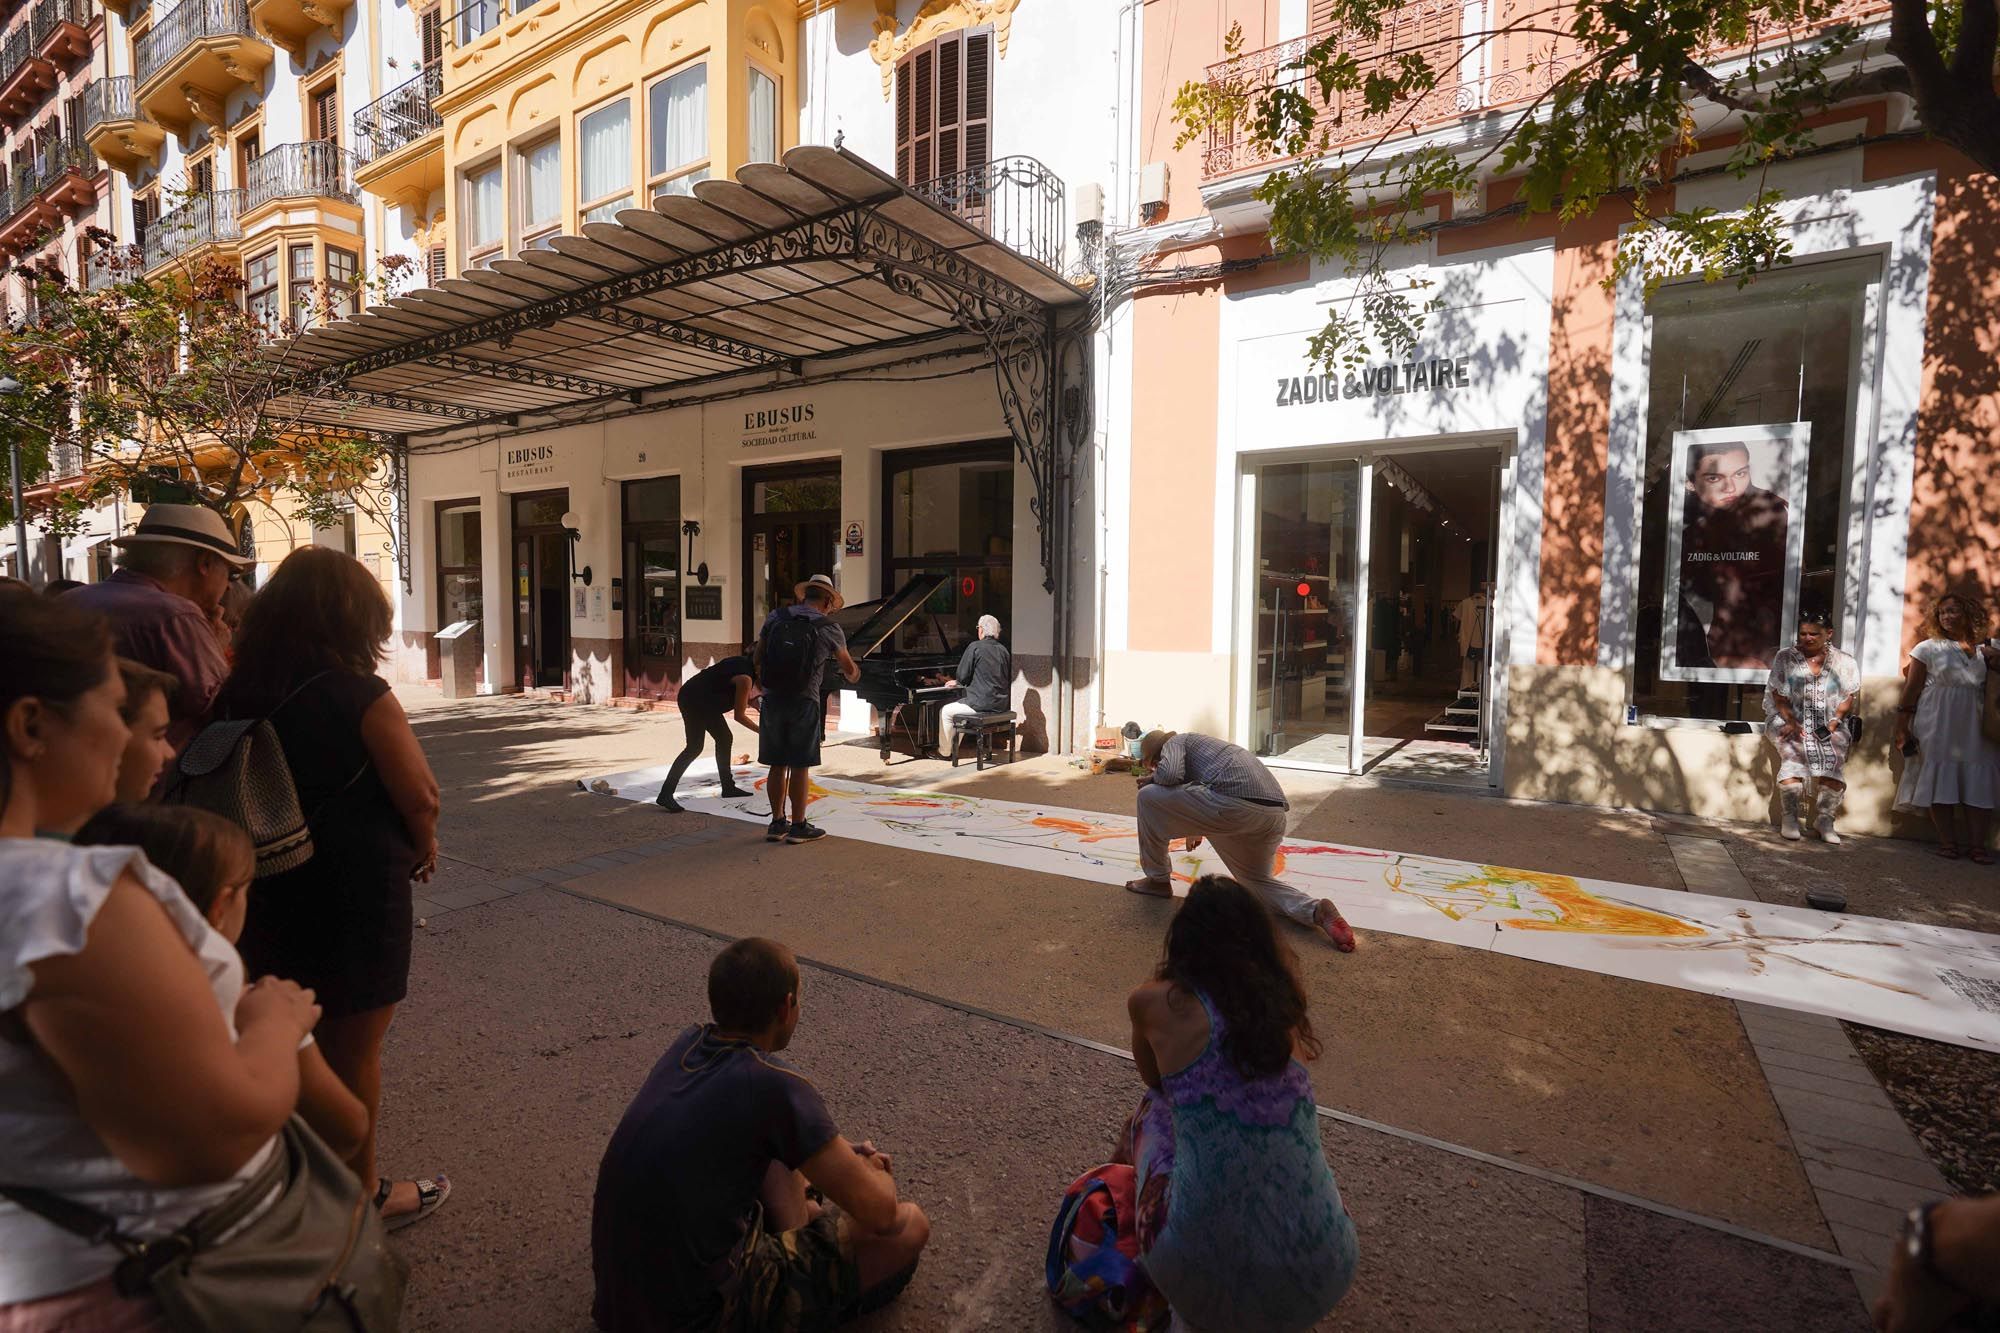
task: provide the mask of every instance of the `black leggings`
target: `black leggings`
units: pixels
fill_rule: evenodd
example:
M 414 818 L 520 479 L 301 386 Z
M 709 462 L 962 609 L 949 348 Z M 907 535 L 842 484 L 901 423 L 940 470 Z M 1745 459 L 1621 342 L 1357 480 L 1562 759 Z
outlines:
M 729 751 L 732 739 L 725 712 L 717 711 L 690 711 L 681 713 L 686 733 L 685 747 L 674 762 L 660 793 L 661 797 L 672 798 L 686 769 L 700 756 L 705 739 L 713 739 L 718 776 L 725 788 L 734 785 Z

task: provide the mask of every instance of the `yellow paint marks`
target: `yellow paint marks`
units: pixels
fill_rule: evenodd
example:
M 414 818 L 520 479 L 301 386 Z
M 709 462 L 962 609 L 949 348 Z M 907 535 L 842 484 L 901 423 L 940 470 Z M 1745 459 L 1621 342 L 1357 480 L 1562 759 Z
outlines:
M 1536 914 L 1504 920 L 1501 924 L 1513 929 L 1661 938 L 1695 938 L 1709 934 L 1705 928 L 1664 913 L 1604 899 L 1581 888 L 1574 877 L 1482 865 L 1480 876 L 1454 882 L 1446 890 L 1482 893 L 1527 887 L 1556 908 L 1558 915 Z

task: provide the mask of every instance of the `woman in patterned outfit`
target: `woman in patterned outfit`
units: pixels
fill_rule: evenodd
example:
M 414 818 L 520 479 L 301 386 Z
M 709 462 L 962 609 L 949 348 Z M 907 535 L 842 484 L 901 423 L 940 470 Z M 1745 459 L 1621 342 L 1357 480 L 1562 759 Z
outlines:
M 1855 658 L 1831 645 L 1830 617 L 1825 611 L 1808 609 L 1800 614 L 1795 645 L 1780 650 L 1770 670 L 1765 698 L 1766 732 L 1779 757 L 1778 780 L 1783 811 L 1782 836 L 1789 841 L 1801 839 L 1801 808 L 1806 780 L 1812 779 L 1816 788 L 1815 832 L 1830 846 L 1840 843 L 1834 824 L 1844 795 L 1843 767 L 1855 737 L 1850 722 L 1857 704 L 1861 676 Z
M 1346 1293 L 1357 1262 L 1356 1238 L 1320 1140 L 1314 1092 L 1303 1061 L 1319 1055 L 1302 990 L 1259 900 L 1234 880 L 1207 875 L 1196 882 L 1171 924 L 1157 976 L 1131 994 L 1135 1062 L 1149 1089 L 1124 1131 L 1114 1160 L 1136 1166 L 1138 1260 L 1173 1310 L 1176 1333 L 1291 1333 L 1313 1327 Z

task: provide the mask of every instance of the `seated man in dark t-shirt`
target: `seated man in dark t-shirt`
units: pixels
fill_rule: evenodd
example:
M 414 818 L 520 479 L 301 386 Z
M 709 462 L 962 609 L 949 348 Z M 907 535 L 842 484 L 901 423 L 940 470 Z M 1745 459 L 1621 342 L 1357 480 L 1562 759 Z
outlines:
M 656 1064 L 611 1138 L 599 1170 L 593 1210 L 594 1322 L 607 1333 L 770 1333 L 828 1328 L 893 1299 L 907 1283 L 929 1237 L 929 1221 L 916 1205 L 898 1200 L 888 1155 L 841 1137 L 811 1080 L 774 1054 L 787 1046 L 799 1020 L 799 971 L 790 949 L 774 941 L 749 937 L 729 946 L 713 961 L 707 982 L 714 1023 L 685 1030 Z M 839 1208 L 836 1213 L 807 1198 L 808 1181 Z
M 754 662 L 748 654 L 722 658 L 681 684 L 675 700 L 685 728 L 685 744 L 656 798 L 656 803 L 673 814 L 684 811 L 674 798 L 678 784 L 686 769 L 700 754 L 706 738 L 713 741 L 717 769 L 724 797 L 749 796 L 751 792 L 736 787 L 729 753 L 731 736 L 726 718 L 733 712 L 736 721 L 754 733 L 760 729 L 748 712 L 748 704 L 758 693 Z

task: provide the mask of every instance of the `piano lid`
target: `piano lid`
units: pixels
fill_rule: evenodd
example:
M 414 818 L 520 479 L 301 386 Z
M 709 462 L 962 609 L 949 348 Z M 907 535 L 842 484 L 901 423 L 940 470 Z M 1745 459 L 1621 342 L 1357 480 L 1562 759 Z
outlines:
M 846 606 L 831 617 L 845 632 L 850 655 L 858 660 L 868 655 L 883 643 L 890 641 L 901 626 L 924 605 L 929 598 L 947 584 L 952 575 L 940 573 L 923 573 L 915 576 L 888 598 Z

